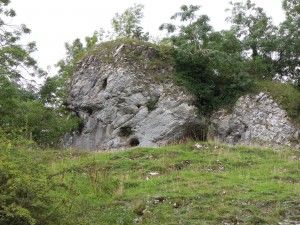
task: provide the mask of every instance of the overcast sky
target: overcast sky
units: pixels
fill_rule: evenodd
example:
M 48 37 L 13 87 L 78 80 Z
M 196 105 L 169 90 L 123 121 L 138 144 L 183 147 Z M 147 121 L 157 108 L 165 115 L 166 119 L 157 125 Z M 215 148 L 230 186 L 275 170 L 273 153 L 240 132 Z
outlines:
M 158 30 L 159 25 L 165 22 L 169 22 L 170 16 L 177 12 L 181 5 L 186 4 L 202 5 L 201 13 L 208 15 L 215 30 L 219 30 L 228 28 L 228 24 L 224 21 L 228 14 L 224 11 L 229 5 L 229 0 L 132 0 L 51 0 L 11 0 L 10 7 L 16 10 L 17 15 L 13 22 L 15 24 L 25 23 L 32 31 L 29 40 L 36 41 L 38 49 L 36 56 L 40 66 L 45 69 L 49 64 L 53 69 L 53 65 L 60 59 L 64 58 L 65 51 L 64 46 L 64 42 L 72 42 L 74 39 L 92 35 L 94 31 L 101 28 L 110 29 L 111 20 L 116 12 L 122 13 L 127 8 L 131 6 L 135 3 L 140 3 L 145 5 L 144 13 L 145 15 L 142 25 L 145 31 L 149 31 L 151 35 L 156 36 L 160 34 Z M 274 22 L 277 24 L 283 19 L 283 14 L 281 8 L 281 0 L 251 0 L 259 6 L 264 8 L 269 16 L 273 17 Z

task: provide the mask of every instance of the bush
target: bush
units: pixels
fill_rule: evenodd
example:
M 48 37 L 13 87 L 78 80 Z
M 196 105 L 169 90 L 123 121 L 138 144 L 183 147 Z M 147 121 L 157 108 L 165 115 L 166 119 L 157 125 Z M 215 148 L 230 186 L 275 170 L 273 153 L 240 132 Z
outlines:
M 31 144 L 23 138 L 15 134 L 14 139 L 10 139 L 11 135 L 9 133 L 9 138 L 0 128 L 0 211 L 0 224 L 6 225 L 13 224 L 31 225 L 38 224 L 50 224 L 55 220 L 50 219 L 54 206 L 54 200 L 50 195 L 53 184 L 47 177 L 48 172 L 45 166 L 39 163 L 31 157 L 30 151 L 25 146 L 21 147 L 20 143 Z
M 252 78 L 250 77 L 248 73 L 242 71 L 233 71 L 222 74 L 216 74 L 214 69 L 210 67 L 212 58 L 205 56 L 187 56 L 177 53 L 175 56 L 176 60 L 177 82 L 182 85 L 193 94 L 195 95 L 196 99 L 195 105 L 196 105 L 202 114 L 207 114 L 223 106 L 227 106 L 233 104 L 242 93 L 249 90 L 253 82 Z

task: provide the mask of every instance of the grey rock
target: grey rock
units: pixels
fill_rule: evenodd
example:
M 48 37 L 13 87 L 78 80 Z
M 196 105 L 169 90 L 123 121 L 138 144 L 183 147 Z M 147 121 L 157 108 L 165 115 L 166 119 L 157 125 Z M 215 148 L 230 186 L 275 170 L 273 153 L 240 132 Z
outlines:
M 233 145 L 252 145 L 275 146 L 299 146 L 299 128 L 293 124 L 288 117 L 286 111 L 280 108 L 280 106 L 274 101 L 272 97 L 265 93 L 262 92 L 257 95 L 246 95 L 239 98 L 232 110 L 232 112 L 228 112 L 224 109 L 214 113 L 211 117 L 208 133 L 211 138 Z
M 71 86 L 68 98 L 68 107 L 79 115 L 84 121 L 84 125 L 81 131 L 74 132 L 66 135 L 64 138 L 65 147 L 77 148 L 95 150 L 120 149 L 137 145 L 147 147 L 161 146 L 184 137 L 189 133 L 191 128 L 204 123 L 197 117 L 196 108 L 192 105 L 193 97 L 185 93 L 182 88 L 173 84 L 166 71 L 173 71 L 168 64 L 163 69 L 145 69 L 145 65 L 148 65 L 151 60 L 157 60 L 159 53 L 154 48 L 139 45 L 125 44 L 116 47 L 115 51 L 108 53 L 99 53 L 89 57 L 78 63 L 77 69 L 72 78 L 71 82 Z M 105 62 L 104 58 L 111 58 L 112 62 Z M 135 55 L 134 61 L 130 56 L 133 52 Z M 130 50 L 129 56 L 122 53 Z

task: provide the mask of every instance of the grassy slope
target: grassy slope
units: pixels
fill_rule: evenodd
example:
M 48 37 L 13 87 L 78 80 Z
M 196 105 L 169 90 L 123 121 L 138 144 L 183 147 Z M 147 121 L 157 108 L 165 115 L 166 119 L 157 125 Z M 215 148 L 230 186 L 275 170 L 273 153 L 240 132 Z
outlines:
M 300 151 L 293 149 L 259 149 L 243 147 L 229 147 L 211 144 L 203 144 L 203 149 L 199 150 L 193 149 L 193 143 L 155 149 L 139 148 L 117 153 L 84 153 L 80 152 L 56 151 L 30 152 L 32 156 L 51 169 L 52 178 L 61 184 L 61 188 L 57 188 L 53 195 L 66 200 L 58 204 L 58 208 L 64 216 L 61 220 L 61 224 L 134 224 L 134 218 L 140 224 L 276 224 L 285 220 L 300 221 L 300 182 L 299 169 Z M 151 176 L 150 172 L 157 172 L 157 175 Z

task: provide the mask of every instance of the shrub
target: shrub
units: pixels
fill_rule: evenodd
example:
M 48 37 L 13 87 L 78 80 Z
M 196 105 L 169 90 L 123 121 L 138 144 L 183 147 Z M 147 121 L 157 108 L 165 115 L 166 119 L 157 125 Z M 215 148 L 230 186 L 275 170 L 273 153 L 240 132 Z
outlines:
M 54 185 L 52 181 L 47 178 L 48 172 L 45 166 L 37 162 L 37 160 L 33 159 L 30 152 L 24 144 L 22 148 L 21 143 L 32 144 L 32 142 L 27 141 L 23 138 L 15 134 L 13 140 L 10 133 L 8 137 L 0 128 L 0 212 L 0 224 L 6 225 L 13 224 L 31 225 L 38 224 L 50 224 L 56 220 L 56 217 L 50 218 L 53 213 L 54 203 L 54 198 L 50 197 L 51 190 Z
M 133 133 L 133 129 L 129 126 L 123 126 L 125 127 L 121 127 L 119 133 L 120 136 L 123 137 L 127 137 L 129 136 Z

